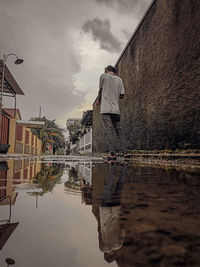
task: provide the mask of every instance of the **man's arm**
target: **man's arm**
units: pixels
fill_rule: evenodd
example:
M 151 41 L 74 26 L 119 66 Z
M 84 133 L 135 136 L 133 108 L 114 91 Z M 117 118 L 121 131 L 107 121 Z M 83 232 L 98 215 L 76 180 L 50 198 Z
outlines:
M 98 94 L 97 100 L 96 104 L 99 105 L 101 103 L 102 89 L 103 88 L 100 88 Z
M 103 73 L 100 77 L 99 82 L 99 89 L 100 87 L 98 94 L 98 96 L 96 104 L 99 105 L 101 102 L 102 93 L 103 83 Z
M 122 99 L 124 98 L 125 90 L 124 91 L 124 86 L 122 80 L 121 81 L 120 95 L 119 98 Z

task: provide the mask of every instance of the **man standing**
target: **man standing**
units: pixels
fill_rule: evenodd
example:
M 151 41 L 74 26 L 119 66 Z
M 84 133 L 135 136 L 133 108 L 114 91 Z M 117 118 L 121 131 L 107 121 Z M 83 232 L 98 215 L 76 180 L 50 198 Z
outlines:
M 101 104 L 100 111 L 102 116 L 103 128 L 105 136 L 107 149 L 109 153 L 108 159 L 116 159 L 116 150 L 114 145 L 113 130 L 119 139 L 121 153 L 125 156 L 125 151 L 123 139 L 121 135 L 120 117 L 119 100 L 124 98 L 125 91 L 124 90 L 124 86 L 121 78 L 116 75 L 116 70 L 113 66 L 109 65 L 109 66 L 105 68 L 105 73 L 100 76 L 99 89 L 97 104 Z

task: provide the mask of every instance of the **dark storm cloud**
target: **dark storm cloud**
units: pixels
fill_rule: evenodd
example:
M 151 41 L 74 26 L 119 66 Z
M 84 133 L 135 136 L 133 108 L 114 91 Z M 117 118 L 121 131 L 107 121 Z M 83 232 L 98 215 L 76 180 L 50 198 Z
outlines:
M 101 47 L 108 51 L 118 53 L 121 49 L 121 44 L 127 40 L 131 34 L 130 30 L 136 26 L 137 18 L 141 17 L 150 0 L 111 0 L 75 0 L 0 0 L 0 30 L 1 34 L 0 43 L 0 59 L 4 54 L 15 53 L 24 59 L 24 64 L 17 66 L 13 63 L 14 58 L 9 58 L 7 64 L 13 75 L 26 95 L 17 97 L 17 107 L 20 109 L 23 119 L 27 119 L 38 114 L 40 105 L 42 108 L 42 114 L 47 116 L 50 119 L 56 119 L 62 120 L 81 106 L 88 105 L 91 97 L 96 97 L 96 91 L 92 89 L 96 86 L 97 82 L 94 78 L 98 76 L 99 69 L 104 67 L 107 61 L 112 62 L 116 55 L 113 53 L 108 53 L 102 57 L 102 53 L 98 48 L 94 48 L 95 55 L 91 53 L 90 40 L 81 39 L 80 30 L 84 24 L 82 31 L 92 34 L 93 39 L 100 43 Z M 115 29 L 115 35 L 111 29 Z M 96 65 L 96 57 L 99 61 Z M 13 100 L 10 106 L 13 107 Z M 93 19 L 99 17 L 102 19 Z M 106 18 L 110 20 L 103 20 Z
M 86 33 L 91 33 L 92 35 L 94 40 L 98 40 L 100 43 L 101 48 L 110 52 L 119 52 L 121 49 L 121 44 L 117 38 L 115 37 L 111 31 L 111 25 L 109 20 L 105 20 L 103 21 L 97 18 L 92 20 L 87 20 L 82 27 L 82 30 Z
M 106 6 L 117 10 L 121 13 L 132 13 L 137 16 L 140 17 L 141 17 L 141 13 L 143 13 L 147 5 L 147 4 L 151 2 L 151 0 L 95 0 L 97 3 L 106 5 Z

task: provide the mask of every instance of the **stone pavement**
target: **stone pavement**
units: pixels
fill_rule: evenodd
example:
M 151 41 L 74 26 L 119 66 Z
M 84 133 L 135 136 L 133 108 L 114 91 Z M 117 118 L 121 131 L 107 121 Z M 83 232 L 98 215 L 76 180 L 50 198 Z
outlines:
M 200 153 L 187 153 L 189 154 L 183 153 L 175 153 L 177 154 L 169 153 L 132 153 L 131 156 L 131 161 L 134 162 L 140 162 L 146 164 L 156 165 L 175 166 L 186 166 L 194 168 L 200 168 Z

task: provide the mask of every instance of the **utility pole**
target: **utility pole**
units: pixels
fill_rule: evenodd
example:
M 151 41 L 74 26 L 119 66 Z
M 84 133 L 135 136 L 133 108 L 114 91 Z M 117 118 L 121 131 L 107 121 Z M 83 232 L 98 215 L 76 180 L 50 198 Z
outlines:
M 39 112 L 39 118 L 41 118 L 41 107 L 40 105 Z

